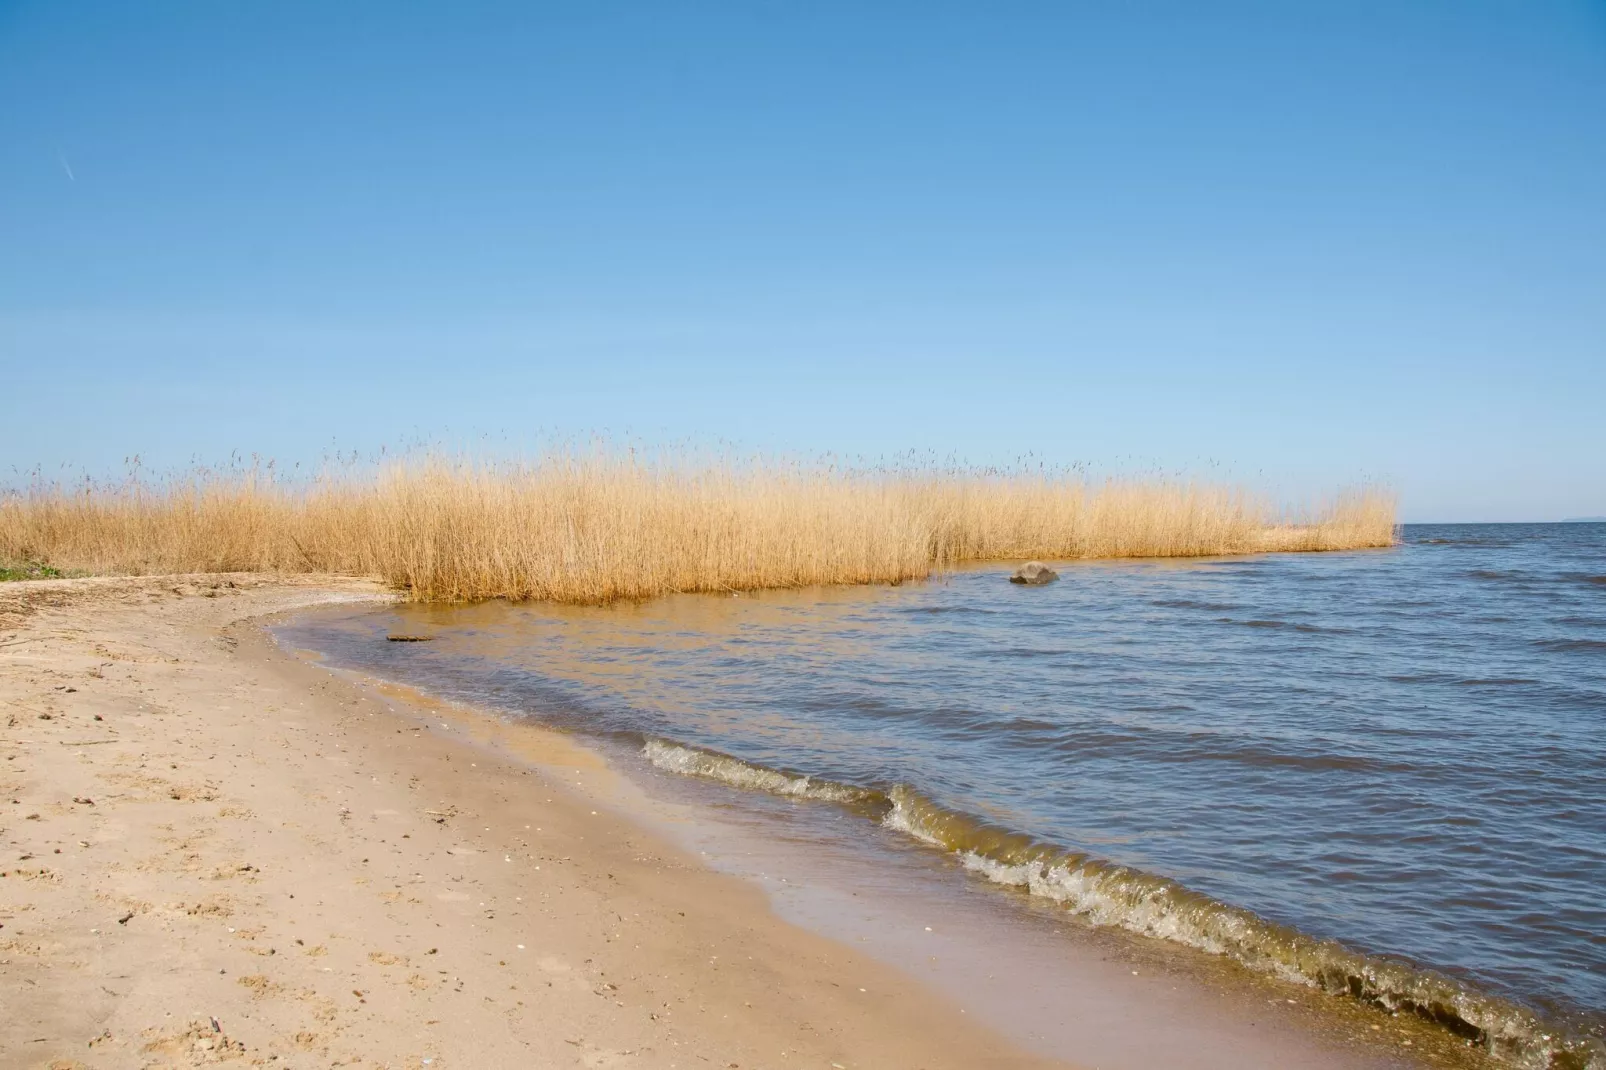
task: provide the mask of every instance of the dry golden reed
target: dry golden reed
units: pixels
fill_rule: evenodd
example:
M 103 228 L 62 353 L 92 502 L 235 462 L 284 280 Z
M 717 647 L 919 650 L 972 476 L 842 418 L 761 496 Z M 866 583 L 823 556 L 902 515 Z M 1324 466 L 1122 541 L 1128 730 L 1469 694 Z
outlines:
M 503 598 L 595 603 L 672 593 L 886 582 L 921 578 L 950 565 L 986 560 L 1193 556 L 1387 546 L 1397 539 L 1394 497 L 1372 488 L 1345 494 L 1310 516 L 1286 515 L 1244 490 L 1164 479 L 1087 482 L 1075 476 L 938 470 L 850 470 L 775 462 L 642 462 L 630 455 L 554 453 L 531 463 L 496 464 L 431 457 L 394 464 L 366 477 L 329 478 L 298 487 L 249 470 L 107 486 L 38 486 L 0 498 L 0 562 L 37 562 L 100 575 L 229 571 L 342 573 L 378 576 L 418 600 L 445 601 Z

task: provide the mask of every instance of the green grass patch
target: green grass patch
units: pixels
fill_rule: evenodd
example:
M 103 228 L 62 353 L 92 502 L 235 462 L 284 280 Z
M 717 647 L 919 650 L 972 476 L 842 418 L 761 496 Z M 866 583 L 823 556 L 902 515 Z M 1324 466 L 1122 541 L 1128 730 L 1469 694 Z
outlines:
M 0 565 L 0 582 L 64 578 L 66 574 L 61 570 L 39 562 L 30 562 L 14 565 Z

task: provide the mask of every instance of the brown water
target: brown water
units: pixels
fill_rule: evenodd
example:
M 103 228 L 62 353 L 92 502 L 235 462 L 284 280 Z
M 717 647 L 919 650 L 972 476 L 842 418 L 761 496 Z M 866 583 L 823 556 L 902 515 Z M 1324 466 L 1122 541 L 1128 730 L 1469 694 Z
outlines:
M 1516 1066 L 1605 1066 L 1606 944 L 1606 525 L 1408 528 L 1405 545 L 1392 551 L 1186 562 L 1072 565 L 1051 588 L 1013 588 L 1000 569 L 978 569 L 920 586 L 672 598 L 605 609 L 491 605 L 318 611 L 284 629 L 286 639 L 347 666 L 406 681 L 442 695 L 588 732 L 667 772 L 831 814 L 830 835 L 883 843 L 889 834 L 949 857 L 975 879 L 1089 924 L 1171 941 L 1318 991 L 1416 1016 Z M 385 644 L 389 630 L 436 634 L 431 644 Z

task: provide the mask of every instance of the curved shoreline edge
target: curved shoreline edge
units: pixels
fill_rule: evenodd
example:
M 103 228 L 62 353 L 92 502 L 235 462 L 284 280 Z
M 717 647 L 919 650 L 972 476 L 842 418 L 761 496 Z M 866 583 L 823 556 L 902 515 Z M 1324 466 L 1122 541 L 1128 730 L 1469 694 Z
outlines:
M 239 575 L 61 583 L 0 592 L 0 823 L 14 852 L 0 866 L 0 1066 L 106 1067 L 261 1059 L 272 1065 L 621 1066 L 700 1065 L 692 1053 L 743 1066 L 925 1066 L 935 1070 L 1047 1070 L 1064 1064 L 1025 1053 L 898 970 L 778 919 L 760 890 L 718 873 L 538 769 L 444 729 L 436 711 L 387 700 L 278 648 L 256 621 L 327 600 L 387 599 L 378 586 L 342 580 L 282 584 Z
M 714 780 L 741 789 L 840 805 L 949 855 L 963 868 L 989 881 L 1059 905 L 1093 925 L 1109 925 L 1232 959 L 1250 969 L 1393 1012 L 1410 1013 L 1472 1043 L 1507 1065 L 1565 1070 L 1606 1069 L 1606 1046 L 1546 1021 L 1530 1009 L 1429 969 L 1356 951 L 1334 940 L 1317 938 L 1190 889 L 1180 883 L 1021 834 L 938 805 L 913 786 L 900 784 L 885 790 L 842 783 L 809 774 L 772 769 L 717 752 L 652 737 L 642 744 L 643 756 L 656 767 L 677 774 Z

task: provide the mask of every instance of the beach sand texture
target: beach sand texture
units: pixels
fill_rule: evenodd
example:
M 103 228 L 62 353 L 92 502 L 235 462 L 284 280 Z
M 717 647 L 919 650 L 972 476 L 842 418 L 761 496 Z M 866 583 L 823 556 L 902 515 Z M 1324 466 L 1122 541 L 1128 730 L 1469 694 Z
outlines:
M 1038 972 L 1023 954 L 1019 986 L 1055 975 L 1070 1035 L 1089 1034 L 1043 1058 L 997 1031 L 995 1021 L 884 961 L 778 918 L 760 887 L 714 870 L 617 803 L 631 793 L 600 756 L 558 731 L 501 721 L 388 684 L 345 678 L 275 645 L 261 626 L 275 615 L 328 602 L 397 598 L 373 580 L 216 574 L 21 582 L 0 589 L 0 1069 L 207 1066 L 422 1068 L 482 1067 L 813 1068 L 824 1070 L 1183 1066 L 1198 1068 L 1419 1066 L 1408 1045 L 1355 1043 L 1353 1024 L 1268 1012 L 1263 993 L 1178 992 L 1180 979 L 1112 987 L 1109 962 Z
M 326 599 L 388 597 L 375 585 L 350 580 L 285 582 L 215 577 L 17 583 L 0 590 L 0 984 L 0 1066 L 64 1068 L 214 1065 L 413 1067 L 1038 1067 L 1057 1065 L 1023 1054 L 899 972 L 776 919 L 759 890 L 710 870 L 532 771 L 416 721 L 404 723 L 362 690 L 280 652 L 245 619 Z

